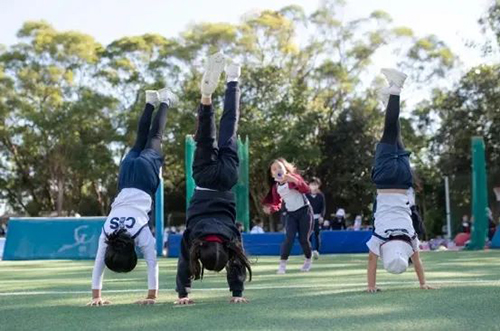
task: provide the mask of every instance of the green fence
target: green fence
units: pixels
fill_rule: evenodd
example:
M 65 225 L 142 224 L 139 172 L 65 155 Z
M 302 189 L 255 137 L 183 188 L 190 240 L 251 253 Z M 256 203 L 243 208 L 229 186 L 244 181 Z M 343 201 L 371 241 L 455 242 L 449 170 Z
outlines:
M 244 225 L 245 232 L 249 230 L 250 223 L 249 206 L 249 140 L 247 136 L 244 142 L 240 137 L 238 140 L 238 153 L 240 161 L 239 170 L 239 179 L 233 190 L 236 196 L 237 219 L 236 220 Z M 188 135 L 185 139 L 185 163 L 186 185 L 186 206 L 188 206 L 195 189 L 195 184 L 192 175 L 192 168 L 196 144 L 192 136 Z

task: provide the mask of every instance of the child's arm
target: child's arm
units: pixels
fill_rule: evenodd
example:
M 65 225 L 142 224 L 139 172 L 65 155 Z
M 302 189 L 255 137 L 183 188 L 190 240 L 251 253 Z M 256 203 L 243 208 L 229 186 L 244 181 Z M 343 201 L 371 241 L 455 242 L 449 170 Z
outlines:
M 158 295 L 158 290 L 159 286 L 158 282 L 159 276 L 159 272 L 157 260 L 156 255 L 156 249 L 155 240 L 150 231 L 149 228 L 145 228 L 139 235 L 137 239 L 142 253 L 144 257 L 145 261 L 147 265 L 148 277 L 148 293 L 146 298 L 142 300 L 137 301 L 136 303 L 146 305 L 155 303 Z
M 105 239 L 104 234 L 100 235 L 98 249 L 96 256 L 94 267 L 92 275 L 92 300 L 86 306 L 100 306 L 110 304 L 110 302 L 102 299 L 101 294 L 103 280 L 103 276 L 105 267 L 104 258 L 107 246 Z
M 244 286 L 244 282 L 246 278 L 246 268 L 236 261 L 232 261 L 229 265 L 227 272 L 227 279 L 230 290 L 232 293 L 232 297 L 229 303 L 248 303 L 248 301 L 243 295 Z
M 195 303 L 187 297 L 191 287 L 191 274 L 189 264 L 189 249 L 187 241 L 188 231 L 186 231 L 183 236 L 181 243 L 180 254 L 178 262 L 176 281 L 176 291 L 178 294 L 178 300 L 175 301 L 175 304 L 182 305 L 191 304 Z
M 294 189 L 298 191 L 303 194 L 307 194 L 310 193 L 310 188 L 309 186 L 301 176 L 297 174 L 285 174 L 285 179 L 289 184 L 290 189 Z
M 368 283 L 367 292 L 371 293 L 375 293 L 381 290 L 376 287 L 376 278 L 377 264 L 378 256 L 370 251 L 369 254 L 368 258 L 367 279 Z
M 436 289 L 426 284 L 425 274 L 422 262 L 421 261 L 418 250 L 416 251 L 411 258 L 412 262 L 413 262 L 415 271 L 417 275 L 420 285 L 421 290 L 422 289 Z
M 280 196 L 277 191 L 276 185 L 273 185 L 267 195 L 262 201 L 264 213 L 269 214 L 277 212 L 281 209 L 282 201 L 281 197 Z

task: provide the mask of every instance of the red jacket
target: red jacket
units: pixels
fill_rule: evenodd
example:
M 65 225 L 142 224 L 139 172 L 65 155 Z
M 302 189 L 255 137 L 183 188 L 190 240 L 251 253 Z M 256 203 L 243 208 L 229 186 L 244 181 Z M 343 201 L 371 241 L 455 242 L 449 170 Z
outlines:
M 282 199 L 278 192 L 277 187 L 277 182 L 271 188 L 266 196 L 262 202 L 264 205 L 269 207 L 272 214 L 280 210 L 282 205 Z M 311 193 L 309 186 L 302 177 L 298 174 L 290 174 L 299 181 L 297 184 L 293 183 L 288 183 L 290 189 L 294 189 L 298 191 L 303 194 Z

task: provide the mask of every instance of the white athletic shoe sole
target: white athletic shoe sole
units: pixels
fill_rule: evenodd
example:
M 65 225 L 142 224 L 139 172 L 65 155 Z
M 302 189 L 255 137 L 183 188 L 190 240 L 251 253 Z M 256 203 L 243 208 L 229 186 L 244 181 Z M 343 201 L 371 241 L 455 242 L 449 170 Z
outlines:
M 203 95 L 210 95 L 214 92 L 217 87 L 221 74 L 224 70 L 226 62 L 226 57 L 220 52 L 218 52 L 209 57 L 205 70 L 201 84 L 201 91 Z
M 407 77 L 407 75 L 395 69 L 389 68 L 383 68 L 381 71 L 382 73 L 386 78 L 389 84 L 390 85 L 394 85 L 400 88 L 401 89 L 402 88 Z
M 227 81 L 234 81 L 238 80 L 241 75 L 241 66 L 237 63 L 230 60 L 227 60 L 226 66 L 225 69 L 226 77 Z
M 171 107 L 175 105 L 177 103 L 178 99 L 176 95 L 169 89 L 165 87 L 165 88 L 158 90 L 158 97 L 160 102 L 164 102 L 168 104 L 169 107 Z
M 318 251 L 313 251 L 312 256 L 313 254 L 313 259 L 316 260 L 318 260 L 320 255 Z
M 286 274 L 286 269 L 278 269 L 276 273 L 279 274 Z
M 146 103 L 152 104 L 152 105 L 156 104 L 159 100 L 159 98 L 158 91 L 154 90 L 146 90 L 145 93 L 145 99 Z

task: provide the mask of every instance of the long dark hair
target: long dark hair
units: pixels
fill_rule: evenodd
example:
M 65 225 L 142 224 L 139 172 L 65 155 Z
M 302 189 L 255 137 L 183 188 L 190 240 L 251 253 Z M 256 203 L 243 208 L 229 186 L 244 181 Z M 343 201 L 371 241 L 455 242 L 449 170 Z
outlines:
M 107 236 L 106 242 L 107 246 L 104 261 L 106 266 L 112 271 L 120 273 L 126 273 L 131 271 L 137 266 L 137 255 L 135 251 L 135 241 L 125 229 L 120 229 Z
M 275 181 L 272 175 L 272 173 L 271 168 L 274 163 L 278 162 L 283 164 L 285 168 L 288 173 L 295 174 L 299 172 L 299 171 L 295 165 L 289 162 L 285 159 L 281 157 L 276 159 L 275 159 L 269 164 L 268 169 L 268 175 L 267 173 L 269 187 L 272 187 L 275 183 Z
M 216 271 L 220 271 L 224 268 L 227 268 L 229 272 L 235 268 L 242 268 L 248 270 L 249 278 L 250 282 L 252 279 L 252 272 L 250 263 L 244 252 L 244 250 L 240 241 L 236 239 L 228 242 L 209 242 L 202 239 L 194 239 L 190 249 L 190 265 L 191 277 L 195 280 L 202 279 L 203 277 L 204 269 Z

